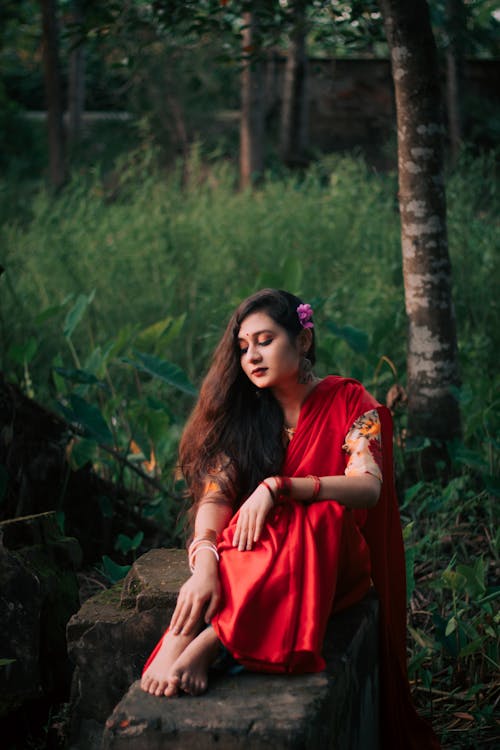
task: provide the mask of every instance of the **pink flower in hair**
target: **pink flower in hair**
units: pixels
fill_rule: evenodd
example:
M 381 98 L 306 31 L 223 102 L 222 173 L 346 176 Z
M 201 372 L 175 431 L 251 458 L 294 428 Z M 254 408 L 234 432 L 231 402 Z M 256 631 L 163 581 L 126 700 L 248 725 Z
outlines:
M 299 321 L 303 328 L 313 328 L 314 326 L 312 321 L 313 311 L 309 304 L 300 304 L 296 309 L 299 319 Z

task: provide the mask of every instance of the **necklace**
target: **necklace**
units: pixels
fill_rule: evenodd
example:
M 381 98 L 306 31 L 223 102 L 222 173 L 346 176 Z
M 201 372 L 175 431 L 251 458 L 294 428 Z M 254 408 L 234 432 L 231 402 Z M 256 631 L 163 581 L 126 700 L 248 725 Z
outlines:
M 292 427 L 288 427 L 285 425 L 284 424 L 283 430 L 288 438 L 289 439 L 291 439 L 294 435 L 296 431 L 296 428 Z

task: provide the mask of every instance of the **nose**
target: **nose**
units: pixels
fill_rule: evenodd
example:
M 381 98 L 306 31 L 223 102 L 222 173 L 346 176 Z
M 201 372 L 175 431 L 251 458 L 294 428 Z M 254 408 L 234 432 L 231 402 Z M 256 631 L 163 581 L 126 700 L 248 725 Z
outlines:
M 249 343 L 247 355 L 249 360 L 253 363 L 253 362 L 257 362 L 261 360 L 261 354 L 257 346 L 250 344 Z

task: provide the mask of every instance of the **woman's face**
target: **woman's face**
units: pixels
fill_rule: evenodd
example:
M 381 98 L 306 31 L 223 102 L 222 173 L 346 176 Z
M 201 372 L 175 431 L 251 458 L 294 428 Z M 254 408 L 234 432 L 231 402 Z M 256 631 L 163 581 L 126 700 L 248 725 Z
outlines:
M 248 315 L 242 322 L 238 336 L 242 369 L 253 384 L 259 388 L 276 387 L 282 387 L 292 383 L 296 384 L 301 353 L 299 337 L 292 343 L 286 330 L 278 324 L 265 312 L 260 311 Z

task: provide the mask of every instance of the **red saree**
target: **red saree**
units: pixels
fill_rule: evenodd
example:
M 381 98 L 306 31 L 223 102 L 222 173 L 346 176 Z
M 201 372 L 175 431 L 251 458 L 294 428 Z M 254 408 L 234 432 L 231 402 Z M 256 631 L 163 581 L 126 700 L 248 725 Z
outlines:
M 381 420 L 383 452 L 383 485 L 378 505 L 373 509 L 352 511 L 331 500 L 318 502 L 308 505 L 292 501 L 276 505 L 269 515 L 261 541 L 249 552 L 240 552 L 231 546 L 237 513 L 222 534 L 220 542 L 220 577 L 224 598 L 222 605 L 212 624 L 220 640 L 235 658 L 250 670 L 287 673 L 320 671 L 324 666 L 321 650 L 327 622 L 331 613 L 349 606 L 363 597 L 373 582 L 380 600 L 381 703 L 382 747 L 387 750 L 425 750 L 440 747 L 430 727 L 418 717 L 412 705 L 406 670 L 406 594 L 404 553 L 398 508 L 393 479 L 391 416 L 357 381 L 331 376 L 319 383 L 303 404 L 295 434 L 288 447 L 283 472 L 284 476 L 343 475 L 348 457 L 342 447 L 347 432 L 358 417 L 376 407 Z

